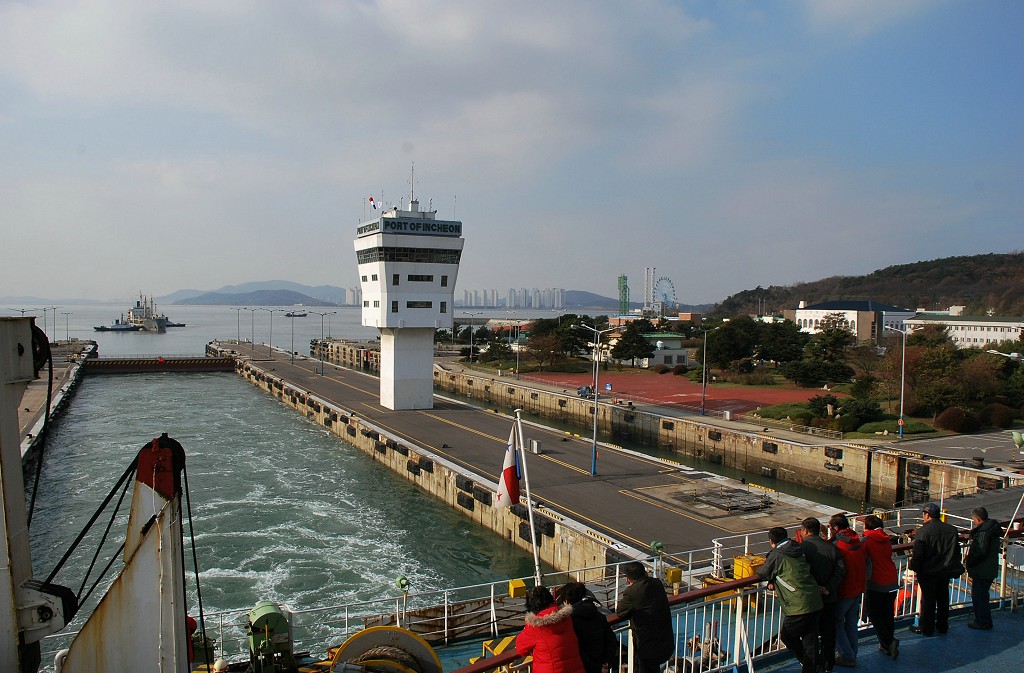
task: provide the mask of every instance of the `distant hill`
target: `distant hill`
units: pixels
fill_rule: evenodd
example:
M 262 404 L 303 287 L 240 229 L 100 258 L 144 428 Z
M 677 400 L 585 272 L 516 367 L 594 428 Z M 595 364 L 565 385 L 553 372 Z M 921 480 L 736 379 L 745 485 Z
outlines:
M 227 305 L 250 306 L 291 306 L 300 304 L 306 306 L 337 306 L 336 303 L 323 301 L 302 293 L 289 290 L 255 290 L 257 291 L 235 293 L 211 292 L 173 302 L 177 305 Z
M 328 306 L 345 304 L 345 289 L 327 285 L 308 286 L 290 281 L 256 281 L 251 283 L 244 283 L 237 285 L 226 285 L 211 292 L 200 290 L 179 290 L 159 299 L 162 303 L 183 304 L 223 304 L 244 303 L 237 296 L 253 292 L 287 290 L 306 296 L 306 300 L 298 303 Z M 223 295 L 219 301 L 213 301 L 209 298 L 215 295 Z M 260 304 L 268 306 L 273 304 Z
M 953 305 L 964 305 L 968 315 L 981 315 L 991 310 L 995 316 L 1024 316 L 1024 252 L 953 257 L 887 267 L 863 276 L 837 276 L 790 286 L 759 287 L 734 294 L 721 302 L 711 314 L 724 317 L 758 313 L 759 305 L 763 313 L 780 313 L 783 309 L 796 308 L 802 299 L 809 304 L 830 300 L 871 300 L 906 308 L 945 309 Z

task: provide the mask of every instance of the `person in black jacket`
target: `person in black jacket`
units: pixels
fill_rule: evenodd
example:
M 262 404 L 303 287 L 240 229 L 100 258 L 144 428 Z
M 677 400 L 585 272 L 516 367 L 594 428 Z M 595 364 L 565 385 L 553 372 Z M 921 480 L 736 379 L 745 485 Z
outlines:
M 949 580 L 963 573 L 959 541 L 959 535 L 955 527 L 942 521 L 939 507 L 934 503 L 927 503 L 922 510 L 923 525 L 915 532 L 910 567 L 916 574 L 921 593 L 920 612 L 920 624 L 911 626 L 910 631 L 931 637 L 936 630 L 942 635 L 948 631 L 949 598 Z
M 675 637 L 665 587 L 659 579 L 649 577 L 641 562 L 628 562 L 622 568 L 628 585 L 620 597 L 617 613 L 620 617 L 629 619 L 636 648 L 636 673 L 658 673 L 661 667 L 671 656 L 675 648 Z
M 838 589 L 846 574 L 845 563 L 838 549 L 821 536 L 821 525 L 819 520 L 813 517 L 809 517 L 801 522 L 801 527 L 797 536 L 802 550 L 810 565 L 811 573 L 818 585 L 823 598 L 823 608 L 819 614 L 818 630 L 820 639 L 820 655 L 818 659 L 824 671 L 832 671 L 835 664 L 836 654 L 836 607 L 838 599 Z
M 559 601 L 572 606 L 572 622 L 579 645 L 580 653 L 586 673 L 606 673 L 615 665 L 618 651 L 618 643 L 606 615 L 600 611 L 593 596 L 582 582 L 569 582 L 559 590 Z
M 1003 532 L 998 522 L 989 518 L 985 507 L 977 507 L 972 510 L 972 519 L 974 526 L 970 532 L 970 544 L 965 563 L 972 585 L 972 600 L 974 619 L 966 625 L 972 629 L 988 630 L 992 629 L 992 623 L 990 586 L 999 573 L 999 556 Z

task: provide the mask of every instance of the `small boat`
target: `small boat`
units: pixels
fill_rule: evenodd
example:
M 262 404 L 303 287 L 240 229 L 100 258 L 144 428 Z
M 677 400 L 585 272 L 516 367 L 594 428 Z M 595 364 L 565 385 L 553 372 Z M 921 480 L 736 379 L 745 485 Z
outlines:
M 180 323 L 174 322 L 168 319 L 167 324 L 166 322 L 166 327 L 183 327 L 187 325 L 184 323 Z
M 142 326 L 133 324 L 126 320 L 123 313 L 120 319 L 116 319 L 110 326 L 94 326 L 94 330 L 100 332 L 124 332 L 139 331 L 143 329 Z
M 302 318 L 307 317 L 308 314 L 306 312 L 294 311 L 289 312 L 285 313 L 285 317 L 296 318 Z

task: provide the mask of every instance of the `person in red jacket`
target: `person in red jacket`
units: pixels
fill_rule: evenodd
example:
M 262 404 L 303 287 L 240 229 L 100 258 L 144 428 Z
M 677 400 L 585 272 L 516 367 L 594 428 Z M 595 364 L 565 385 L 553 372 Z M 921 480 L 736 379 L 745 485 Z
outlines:
M 866 561 L 866 551 L 857 533 L 849 527 L 849 522 L 845 514 L 840 513 L 832 516 L 829 523 L 833 539 L 844 561 L 846 568 L 846 574 L 838 590 L 838 601 L 836 609 L 836 644 L 838 652 L 835 665 L 851 667 L 856 665 L 858 645 L 858 630 L 861 607 L 861 599 L 865 589 L 867 576 Z
M 516 651 L 521 656 L 533 655 L 532 673 L 585 673 L 572 621 L 572 605 L 559 607 L 555 602 L 551 593 L 546 587 L 538 586 L 527 590 L 525 599 L 527 612 L 524 629 L 516 638 Z
M 862 539 L 867 556 L 868 568 L 867 588 L 866 595 L 868 616 L 875 629 L 879 644 L 879 649 L 895 660 L 899 653 L 899 641 L 894 636 L 894 604 L 899 586 L 899 574 L 892 557 L 893 553 L 890 535 L 883 529 L 883 522 L 878 516 L 870 515 L 864 518 L 865 531 Z

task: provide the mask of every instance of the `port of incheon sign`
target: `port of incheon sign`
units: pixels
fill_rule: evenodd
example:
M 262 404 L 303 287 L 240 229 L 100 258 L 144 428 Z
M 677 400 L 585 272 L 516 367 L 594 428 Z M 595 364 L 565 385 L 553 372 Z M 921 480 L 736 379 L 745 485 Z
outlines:
M 462 233 L 462 223 L 458 221 L 446 221 L 426 219 L 411 219 L 381 218 L 357 228 L 357 236 L 364 236 L 375 232 L 387 233 L 444 236 L 459 237 Z

